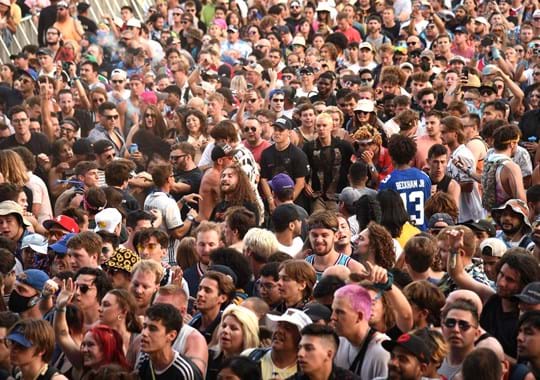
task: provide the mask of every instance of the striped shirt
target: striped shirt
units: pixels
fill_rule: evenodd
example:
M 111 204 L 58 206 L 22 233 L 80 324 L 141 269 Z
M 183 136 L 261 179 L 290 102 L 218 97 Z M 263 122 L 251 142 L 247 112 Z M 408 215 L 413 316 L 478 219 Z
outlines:
M 157 370 L 153 367 L 150 356 L 146 353 L 139 354 L 135 367 L 141 379 L 170 380 L 176 379 L 181 380 L 203 380 L 203 376 L 197 366 L 190 360 L 177 352 L 174 350 L 174 358 L 168 367 L 160 371 Z

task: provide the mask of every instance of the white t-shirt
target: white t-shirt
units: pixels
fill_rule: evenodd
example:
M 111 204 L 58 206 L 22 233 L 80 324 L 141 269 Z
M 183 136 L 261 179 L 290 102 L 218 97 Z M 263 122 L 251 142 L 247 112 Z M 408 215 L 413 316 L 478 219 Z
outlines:
M 286 246 L 278 242 L 278 250 L 282 252 L 286 253 L 293 257 L 301 251 L 303 246 L 303 241 L 300 236 L 299 238 L 298 236 L 293 239 L 293 242 L 291 246 Z
M 473 183 L 473 190 L 469 193 L 462 191 L 460 197 L 458 223 L 473 219 L 474 220 L 483 219 L 486 215 L 485 211 L 482 206 L 478 183 L 475 181 L 464 172 L 458 169 L 453 162 L 455 159 L 459 159 L 463 164 L 465 168 L 476 168 L 476 161 L 472 152 L 463 143 L 453 152 L 452 152 L 448 161 L 447 170 L 448 175 L 459 183 Z
M 388 362 L 390 359 L 390 353 L 383 348 L 381 344 L 383 341 L 391 339 L 387 335 L 377 332 L 370 341 L 367 348 L 359 375 L 361 379 L 373 379 L 377 377 L 386 377 L 388 372 Z M 334 364 L 345 369 L 349 369 L 353 363 L 361 347 L 353 346 L 345 337 L 340 337 L 340 342 L 338 350 L 334 359 Z
M 46 184 L 42 179 L 31 172 L 28 172 L 29 176 L 29 180 L 26 186 L 32 191 L 33 199 L 33 203 L 42 205 L 41 206 L 39 213 L 35 215 L 39 223 L 52 218 L 53 216 L 53 212 L 48 190 Z

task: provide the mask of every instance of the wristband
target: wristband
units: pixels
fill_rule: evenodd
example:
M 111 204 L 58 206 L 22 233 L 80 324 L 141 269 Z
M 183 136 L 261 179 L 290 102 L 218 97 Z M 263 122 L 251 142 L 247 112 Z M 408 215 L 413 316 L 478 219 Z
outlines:
M 192 224 L 195 220 L 195 217 L 192 215 L 187 215 L 187 220 L 191 222 Z
M 494 60 L 497 60 L 501 58 L 501 55 L 499 49 L 495 48 L 497 47 L 492 47 L 491 52 Z
M 57 307 L 56 305 L 55 310 L 57 312 L 65 313 L 66 312 L 66 308 L 65 306 L 63 307 Z
M 387 272 L 387 282 L 383 284 L 377 283 L 378 284 L 374 284 L 374 288 L 381 291 L 386 291 L 390 290 L 393 284 L 394 278 L 393 273 L 389 272 Z

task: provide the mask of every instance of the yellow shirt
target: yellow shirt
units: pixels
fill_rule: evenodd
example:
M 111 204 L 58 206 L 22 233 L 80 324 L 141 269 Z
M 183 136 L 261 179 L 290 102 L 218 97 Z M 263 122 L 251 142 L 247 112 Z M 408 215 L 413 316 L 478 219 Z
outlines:
M 409 239 L 414 236 L 420 233 L 421 231 L 416 227 L 408 222 L 406 222 L 403 226 L 400 236 L 395 239 L 398 241 L 402 248 L 403 248 Z
M 278 368 L 273 362 L 271 356 L 271 349 L 260 359 L 262 378 L 262 380 L 269 380 L 275 378 L 286 379 L 294 375 L 298 372 L 297 364 L 296 363 L 291 366 L 284 368 Z M 255 349 L 247 349 L 240 355 L 245 356 L 249 356 Z

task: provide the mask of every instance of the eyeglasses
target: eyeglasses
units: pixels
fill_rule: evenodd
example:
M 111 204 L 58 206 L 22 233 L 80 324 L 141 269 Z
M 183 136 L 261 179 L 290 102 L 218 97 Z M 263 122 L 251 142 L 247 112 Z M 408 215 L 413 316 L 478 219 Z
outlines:
M 493 92 L 495 91 L 491 91 L 488 90 L 480 92 L 481 95 L 484 96 L 489 96 L 495 93 Z
M 406 42 L 407 46 L 412 46 L 417 45 L 417 42 L 415 41 L 409 41 L 411 42 Z
M 188 20 L 183 20 L 182 19 L 181 24 L 187 24 L 191 22 Z
M 416 53 L 411 53 L 409 54 L 410 58 L 418 58 L 420 57 L 420 53 L 418 53 L 414 52 Z
M 457 325 L 460 331 L 464 332 L 468 331 L 471 327 L 476 327 L 467 321 L 454 319 L 455 318 L 447 318 L 443 323 L 444 326 L 450 329 L 453 329 Z
M 183 154 L 185 155 L 171 155 L 169 158 L 170 161 L 177 161 L 179 159 L 183 158 L 187 156 L 187 154 Z
M 247 102 L 253 104 L 256 103 L 258 100 L 258 98 L 254 98 L 246 100 L 249 101 Z
M 93 289 L 93 285 L 81 284 L 77 286 L 81 294 L 86 294 L 92 287 Z
M 258 282 L 257 285 L 260 288 L 258 289 L 263 289 L 267 291 L 269 291 L 276 287 L 277 285 L 273 283 L 269 282 L 265 283 Z
M 157 115 L 154 114 L 151 114 L 147 113 L 143 116 L 146 118 L 153 118 Z
M 114 115 L 104 115 L 104 117 L 108 120 L 116 120 L 120 117 L 119 116 L 118 114 Z
M 252 132 L 256 132 L 257 128 L 255 127 L 246 127 L 243 129 L 245 133 L 247 133 L 251 131 Z
M 272 102 L 284 102 L 284 98 L 274 98 L 273 97 Z
M 69 133 L 73 133 L 76 131 L 73 129 L 64 127 L 60 127 L 60 130 L 63 132 Z
M 356 114 L 361 115 L 369 115 L 370 113 L 371 112 L 364 111 L 358 110 L 360 111 L 355 111 Z
M 14 119 L 12 120 L 12 124 L 21 124 L 29 120 L 27 119 L 29 118 L 23 118 L 19 119 Z
M 123 83 L 125 81 L 121 80 L 112 80 L 112 83 L 119 84 Z

